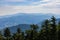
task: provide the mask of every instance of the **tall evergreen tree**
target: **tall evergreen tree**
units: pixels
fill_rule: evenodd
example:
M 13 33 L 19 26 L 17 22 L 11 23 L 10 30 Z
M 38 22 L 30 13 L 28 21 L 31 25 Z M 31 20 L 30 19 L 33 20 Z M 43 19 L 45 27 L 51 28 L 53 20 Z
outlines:
M 51 36 L 50 40 L 57 40 L 56 33 L 56 18 L 53 16 L 52 15 L 51 21 L 51 25 L 50 30 L 51 28 L 50 35 L 51 35 L 50 38 Z
M 17 33 L 20 34 L 21 33 L 21 29 L 19 28 L 17 28 Z
M 60 40 L 60 20 L 58 23 L 57 34 L 57 36 L 58 40 Z
M 6 28 L 4 31 L 4 37 L 6 37 L 6 40 L 9 40 L 11 36 L 11 34 L 9 28 Z
M 32 26 L 31 24 L 31 29 L 26 31 L 26 37 L 24 37 L 28 40 L 37 40 L 37 34 L 38 36 L 37 30 L 38 26 L 33 24 Z
M 31 30 L 26 30 L 25 35 L 26 33 L 25 38 L 25 40 L 31 40 L 32 36 L 31 38 Z
M 45 40 L 49 40 L 49 20 L 45 20 L 44 25 L 44 26 L 46 28 L 42 29 L 46 31 L 43 33 L 45 37 Z
M 33 25 L 35 24 L 31 25 L 31 30 L 32 28 L 31 35 L 33 35 L 32 38 L 32 40 L 37 40 L 38 32 L 37 28 L 38 30 L 38 25 Z
M 43 24 L 42 25 L 42 30 L 40 32 L 40 36 L 39 34 L 40 40 L 49 40 L 49 20 L 45 20 Z
M 23 34 L 25 33 L 22 33 L 20 28 L 17 28 L 17 32 L 13 35 L 14 40 L 24 40 L 24 35 Z

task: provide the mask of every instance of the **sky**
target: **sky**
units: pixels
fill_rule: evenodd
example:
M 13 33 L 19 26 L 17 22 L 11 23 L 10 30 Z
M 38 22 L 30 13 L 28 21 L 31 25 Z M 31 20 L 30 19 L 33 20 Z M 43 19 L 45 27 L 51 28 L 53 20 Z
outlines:
M 47 14 L 47 13 L 60 14 L 60 0 L 0 0 L 0 16 L 10 15 L 20 13 L 28 13 L 26 14 L 33 13 L 42 13 Z

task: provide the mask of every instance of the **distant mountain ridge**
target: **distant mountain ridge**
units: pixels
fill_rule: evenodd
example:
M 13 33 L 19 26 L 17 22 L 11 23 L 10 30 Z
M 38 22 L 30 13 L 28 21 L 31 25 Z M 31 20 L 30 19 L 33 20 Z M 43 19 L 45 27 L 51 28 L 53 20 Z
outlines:
M 43 20 L 51 18 L 52 15 L 53 17 L 53 14 L 41 14 L 43 13 L 39 14 L 29 14 L 19 13 L 17 14 L 5 16 L 1 16 L 0 19 L 0 29 L 7 27 L 14 26 L 20 24 L 37 24 L 42 22 Z
M 20 24 L 15 26 L 9 27 L 8 27 L 12 33 L 13 33 L 17 32 L 17 28 L 20 28 L 22 32 L 23 31 L 28 30 L 30 29 L 30 25 L 28 24 Z
M 10 29 L 11 33 L 13 33 L 17 32 L 17 28 L 20 28 L 22 32 L 26 32 L 25 31 L 30 29 L 31 28 L 30 24 L 19 24 L 14 26 L 8 27 Z M 38 30 L 42 29 L 41 28 L 40 24 L 41 25 L 40 23 L 37 24 L 39 28 Z M 60 20 L 60 19 L 56 19 L 57 23 L 56 21 L 57 24 Z M 3 30 L 4 32 L 4 29 Z

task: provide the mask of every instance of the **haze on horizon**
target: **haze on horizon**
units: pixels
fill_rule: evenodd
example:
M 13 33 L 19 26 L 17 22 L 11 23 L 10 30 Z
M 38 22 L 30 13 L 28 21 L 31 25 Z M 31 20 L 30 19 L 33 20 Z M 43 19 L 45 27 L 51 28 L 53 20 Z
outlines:
M 60 0 L 0 0 L 0 16 L 9 15 L 20 13 L 42 13 L 46 14 L 47 13 L 60 14 Z

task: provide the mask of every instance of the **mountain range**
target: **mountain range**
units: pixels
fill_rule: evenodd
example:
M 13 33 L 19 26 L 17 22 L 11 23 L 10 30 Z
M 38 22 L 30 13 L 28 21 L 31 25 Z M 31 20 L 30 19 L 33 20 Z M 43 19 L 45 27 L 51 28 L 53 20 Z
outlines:
M 27 14 L 23 13 L 20 13 L 12 15 L 0 16 L 0 29 L 2 29 L 6 27 L 17 26 L 15 25 L 23 24 L 27 24 L 25 25 L 30 24 L 28 25 L 33 24 L 42 24 L 40 23 L 47 19 L 51 18 L 53 16 L 58 17 L 56 15 L 52 14 L 41 14 L 43 13 L 37 14 L 38 13 L 34 14 Z

